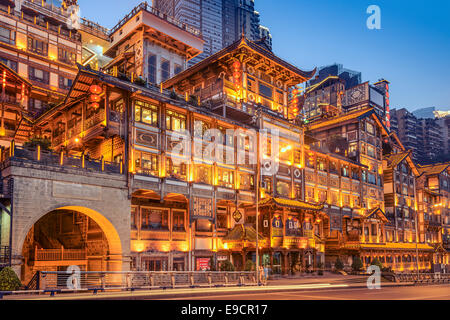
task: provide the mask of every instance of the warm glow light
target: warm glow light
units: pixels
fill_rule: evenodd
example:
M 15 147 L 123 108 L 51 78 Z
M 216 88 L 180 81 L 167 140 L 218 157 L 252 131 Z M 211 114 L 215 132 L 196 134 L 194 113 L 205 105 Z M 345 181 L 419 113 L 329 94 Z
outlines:
M 135 244 L 135 251 L 139 252 L 143 252 L 145 248 L 145 246 L 143 242 L 139 242 Z
M 79 138 L 75 138 L 75 142 L 78 143 L 79 142 Z

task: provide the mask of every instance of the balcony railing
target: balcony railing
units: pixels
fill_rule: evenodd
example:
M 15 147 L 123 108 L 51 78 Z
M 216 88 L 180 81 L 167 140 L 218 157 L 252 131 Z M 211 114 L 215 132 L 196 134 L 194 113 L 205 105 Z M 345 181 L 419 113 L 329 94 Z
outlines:
M 28 162 L 51 166 L 63 167 L 81 169 L 92 172 L 102 172 L 116 174 L 123 174 L 123 164 L 105 161 L 102 159 L 89 159 L 86 155 L 76 156 L 69 156 L 63 153 L 58 153 L 50 151 L 16 146 L 12 142 L 13 148 L 3 149 L 1 153 L 1 166 L 5 167 L 11 164 L 11 160 L 15 164 L 19 164 L 23 162 Z

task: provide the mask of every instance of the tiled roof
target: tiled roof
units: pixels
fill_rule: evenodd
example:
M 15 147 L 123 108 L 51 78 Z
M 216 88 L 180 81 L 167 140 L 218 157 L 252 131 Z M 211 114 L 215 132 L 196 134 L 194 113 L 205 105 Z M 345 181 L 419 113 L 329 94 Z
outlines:
M 385 158 L 387 161 L 388 167 L 392 167 L 391 168 L 396 166 L 408 156 L 411 152 L 410 149 L 409 151 L 400 153 L 386 155 Z
M 372 114 L 374 111 L 373 107 L 369 107 L 361 110 L 350 112 L 341 116 L 335 117 L 331 119 L 326 120 L 317 122 L 313 122 L 313 123 L 309 125 L 309 130 L 315 130 L 328 126 L 336 124 L 345 122 L 346 121 L 359 118 L 363 116 Z
M 379 218 L 380 217 L 383 221 L 388 222 L 388 220 L 385 215 L 383 211 L 378 207 L 367 212 L 367 214 L 365 216 L 366 219 L 371 217 L 372 216 L 376 214 Z
M 270 197 L 264 199 L 260 201 L 259 205 L 275 204 L 276 205 L 282 207 L 290 208 L 295 209 L 300 209 L 315 210 L 319 211 L 323 209 L 325 207 L 322 205 L 312 204 L 305 202 L 297 200 L 284 199 L 280 198 L 274 198 Z
M 450 166 L 450 162 L 446 162 L 448 163 L 435 164 L 424 166 L 419 166 L 418 169 L 419 173 L 422 174 L 428 175 L 439 174 Z
M 238 225 L 237 225 L 224 237 L 222 239 L 223 242 L 244 241 L 256 242 L 256 231 L 252 226 L 242 225 L 244 224 L 240 224 Z M 258 239 L 264 239 L 264 235 L 260 234 Z

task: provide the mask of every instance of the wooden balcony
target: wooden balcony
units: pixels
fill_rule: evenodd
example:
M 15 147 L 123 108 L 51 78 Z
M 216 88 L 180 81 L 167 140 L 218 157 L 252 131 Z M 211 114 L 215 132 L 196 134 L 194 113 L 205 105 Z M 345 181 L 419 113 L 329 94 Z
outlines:
M 77 265 L 86 264 L 87 258 L 87 249 L 65 249 L 62 247 L 59 249 L 42 249 L 36 247 L 34 250 L 34 256 L 33 258 L 34 266 L 49 266 L 72 265 Z

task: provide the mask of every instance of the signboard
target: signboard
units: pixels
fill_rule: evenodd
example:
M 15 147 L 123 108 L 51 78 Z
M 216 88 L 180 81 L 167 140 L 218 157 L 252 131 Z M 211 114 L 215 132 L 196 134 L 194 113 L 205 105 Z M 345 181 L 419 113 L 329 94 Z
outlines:
M 197 258 L 196 261 L 196 270 L 199 271 L 205 271 L 209 270 L 210 266 L 209 267 L 210 258 Z
M 286 221 L 286 235 L 289 236 L 301 236 L 301 229 L 299 220 L 295 217 L 288 217 Z

